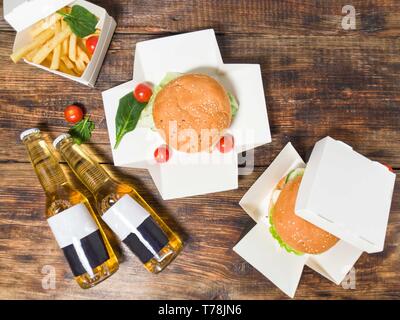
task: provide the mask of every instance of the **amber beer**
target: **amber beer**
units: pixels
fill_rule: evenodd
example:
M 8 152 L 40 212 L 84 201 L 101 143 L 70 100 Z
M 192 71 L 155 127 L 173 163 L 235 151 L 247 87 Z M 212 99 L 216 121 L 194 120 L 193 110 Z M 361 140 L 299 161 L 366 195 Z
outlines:
M 81 192 L 73 188 L 67 180 L 59 163 L 46 142 L 42 137 L 39 129 L 34 128 L 21 132 L 21 138 L 27 149 L 32 164 L 46 195 L 46 217 L 51 229 L 69 264 L 76 281 L 83 288 L 90 288 L 107 278 L 118 270 L 119 264 L 114 252 L 87 199 Z
M 67 133 L 60 136 L 54 141 L 54 145 L 80 180 L 94 195 L 97 209 L 102 218 L 111 229 L 130 249 L 141 261 L 150 272 L 157 273 L 163 270 L 178 254 L 182 248 L 182 243 L 180 239 L 163 221 L 138 193 L 132 186 L 112 179 L 109 175 L 89 154 L 82 146 L 75 144 L 73 140 Z

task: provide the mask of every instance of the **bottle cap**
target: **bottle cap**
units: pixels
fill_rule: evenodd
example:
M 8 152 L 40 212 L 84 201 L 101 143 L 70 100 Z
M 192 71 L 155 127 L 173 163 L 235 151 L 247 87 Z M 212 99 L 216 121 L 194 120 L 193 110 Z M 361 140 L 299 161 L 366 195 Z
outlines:
M 37 133 L 41 131 L 37 128 L 30 128 L 32 129 L 28 129 L 24 131 L 20 134 L 20 139 L 22 140 L 26 137 L 34 133 Z
M 53 142 L 53 144 L 54 148 L 57 148 L 57 146 L 61 141 L 70 137 L 70 134 L 66 133 L 64 134 L 62 134 L 57 137 Z

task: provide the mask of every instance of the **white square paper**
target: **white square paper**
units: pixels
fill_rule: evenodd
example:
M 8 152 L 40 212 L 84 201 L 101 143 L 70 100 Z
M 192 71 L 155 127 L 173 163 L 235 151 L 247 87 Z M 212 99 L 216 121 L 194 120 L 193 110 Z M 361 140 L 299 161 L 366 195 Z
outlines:
M 182 73 L 191 72 L 203 72 L 208 73 L 216 69 L 223 64 L 222 59 L 213 29 L 204 30 L 139 42 L 136 45 L 133 75 L 133 79 L 139 82 L 151 82 L 156 84 L 169 72 L 178 72 Z
M 284 249 L 280 248 L 278 242 L 271 236 L 267 217 L 271 196 L 280 179 L 296 168 L 305 166 L 304 162 L 289 142 L 266 170 L 250 188 L 240 201 L 242 208 L 257 222 L 257 226 L 252 229 L 233 249 L 290 297 L 293 297 L 299 282 L 304 265 L 308 266 L 336 284 L 340 284 L 362 253 L 360 249 L 341 240 L 333 247 L 320 255 L 311 255 L 305 254 L 300 256 L 288 253 Z
M 228 132 L 234 136 L 235 145 L 234 150 L 226 154 L 222 154 L 217 150 L 195 154 L 190 154 L 171 149 L 172 154 L 168 162 L 158 165 L 154 160 L 154 150 L 165 143 L 158 132 L 147 128 L 139 127 L 125 135 L 117 149 L 113 149 L 113 157 L 115 165 L 148 169 L 163 199 L 170 199 L 203 194 L 234 189 L 238 188 L 238 164 L 237 153 L 251 149 L 271 141 L 271 137 L 262 82 L 260 66 L 253 64 L 223 64 L 214 31 L 210 29 L 141 42 L 136 45 L 134 68 L 134 80 L 103 92 L 103 99 L 111 145 L 115 145 L 115 118 L 120 98 L 133 90 L 136 85 L 141 82 L 150 82 L 157 85 L 168 72 L 176 72 L 183 73 L 198 72 L 207 74 L 215 78 L 223 84 L 226 90 L 235 95 L 239 104 L 239 109 Z
M 282 249 L 277 247 L 275 242 L 270 233 L 265 223 L 259 223 L 232 249 L 237 253 L 271 281 L 286 294 L 290 297 L 294 297 L 305 263 L 307 259 L 307 255 L 302 256 L 298 256 L 288 253 Z

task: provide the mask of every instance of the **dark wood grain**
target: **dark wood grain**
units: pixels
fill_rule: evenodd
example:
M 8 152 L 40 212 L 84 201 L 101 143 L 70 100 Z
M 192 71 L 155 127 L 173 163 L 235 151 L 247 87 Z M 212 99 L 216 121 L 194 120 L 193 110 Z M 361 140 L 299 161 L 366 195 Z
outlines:
M 1 270 L 2 276 L 0 285 L 11 289 L 1 291 L 2 298 L 121 298 L 138 299 L 156 298 L 253 299 L 286 298 L 279 290 L 232 251 L 232 247 L 254 223 L 239 207 L 238 202 L 247 189 L 262 172 L 264 168 L 258 168 L 252 175 L 241 178 L 238 190 L 177 200 L 162 201 L 153 183 L 145 171 L 134 169 L 116 169 L 110 165 L 105 166 L 113 175 L 135 185 L 139 191 L 170 225 L 178 229 L 185 239 L 186 245 L 183 252 L 165 271 L 158 275 L 149 274 L 132 254 L 123 248 L 123 262 L 118 272 L 105 282 L 90 290 L 80 290 L 71 279 L 71 274 L 62 254 L 58 248 L 43 217 L 44 205 L 44 195 L 30 164 L 24 163 L 3 164 L 0 178 L 4 186 L 1 196 L 2 209 L 0 219 Z M 400 253 L 400 200 L 396 196 L 393 202 L 385 249 L 382 253 L 370 255 L 364 254 L 356 264 L 356 289 L 344 289 L 331 283 L 306 267 L 296 298 L 400 298 L 398 287 L 398 260 Z M 57 271 L 57 290 L 44 290 L 41 286 L 41 270 L 44 265 L 53 265 Z M 396 194 L 400 191 L 397 183 Z M 67 166 L 62 167 L 69 173 Z
M 289 0 L 274 0 L 270 1 L 250 0 L 243 1 L 231 0 L 189 0 L 185 1 L 173 0 L 141 0 L 137 1 L 125 0 L 99 0 L 95 3 L 107 9 L 110 14 L 117 19 L 118 25 L 117 33 L 159 34 L 183 32 L 213 27 L 220 34 L 236 34 L 293 35 L 346 35 L 340 24 L 342 18 L 341 7 L 349 3 L 333 0 L 309 0 L 305 1 Z M 398 14 L 400 7 L 399 1 L 393 0 L 352 0 L 351 4 L 358 9 L 359 32 L 367 34 L 376 33 L 383 35 L 395 36 L 399 34 L 400 20 Z M 11 31 L 11 27 L 3 19 L 0 23 L 0 30 Z
M 306 159 L 317 140 L 327 135 L 343 140 L 368 157 L 395 167 L 398 177 L 400 172 L 400 40 L 400 2 L 395 0 L 371 1 L 351 1 L 357 11 L 357 31 L 343 31 L 340 25 L 342 4 L 335 1 L 218 1 L 155 1 L 102 0 L 96 2 L 105 7 L 119 23 L 95 89 L 89 88 L 39 70 L 23 63 L 13 64 L 9 58 L 16 32 L 0 18 L 0 245 L 0 298 L 60 298 L 119 298 L 138 299 L 161 298 L 220 299 L 273 299 L 286 297 L 277 288 L 232 251 L 233 246 L 254 223 L 237 204 L 241 197 L 289 140 Z M 256 172 L 240 178 L 240 188 L 233 191 L 163 202 L 147 172 L 143 170 L 113 168 L 100 92 L 132 79 L 133 58 L 136 42 L 186 31 L 200 30 L 204 28 L 215 28 L 224 61 L 234 63 L 259 63 L 261 67 L 273 142 L 257 149 L 255 155 Z M 136 185 L 139 191 L 185 239 L 186 246 L 181 255 L 162 274 L 150 275 L 131 254 L 123 249 L 123 262 L 118 273 L 97 287 L 85 291 L 78 288 L 43 218 L 44 196 L 19 139 L 19 134 L 24 128 L 39 127 L 48 134 L 48 141 L 68 129 L 62 118 L 64 106 L 73 102 L 83 102 L 98 127 L 89 146 L 102 164 L 114 174 Z M 356 290 L 344 290 L 306 268 L 296 298 L 367 298 L 400 299 L 400 235 L 400 214 L 399 187 L 397 182 L 384 252 L 372 255 L 363 255 L 356 265 Z M 53 265 L 57 272 L 57 290 L 43 290 L 41 284 L 43 265 Z
M 352 144 L 357 150 L 377 160 L 399 167 L 400 139 L 398 110 L 399 106 L 398 61 L 399 46 L 392 46 L 393 40 L 379 37 L 304 37 L 230 36 L 218 37 L 225 62 L 246 62 L 261 63 L 268 109 L 274 144 L 262 147 L 257 158 L 257 165 L 265 166 L 270 162 L 271 147 L 274 154 L 289 140 L 297 142 L 308 151 L 319 138 L 328 134 Z M 18 145 L 14 148 L 0 150 L 0 161 L 20 161 L 25 158 L 23 147 L 18 141 L 19 132 L 27 127 L 40 126 L 55 135 L 61 133 L 66 127 L 62 114 L 64 106 L 77 100 L 85 104 L 99 128 L 95 133 L 93 142 L 99 147 L 101 161 L 109 162 L 111 158 L 100 91 L 127 81 L 132 77 L 132 49 L 137 41 L 149 38 L 141 35 L 115 35 L 96 88 L 91 89 L 34 68 L 23 63 L 15 65 L 9 62 L 9 54 L 14 35 L 10 33 L 0 33 L 0 41 L 6 45 L 0 48 L 0 60 L 4 70 L 0 75 L 0 81 L 8 84 L 2 89 L 0 119 L 2 136 Z M 31 117 L 20 117 L 28 111 Z M 53 90 L 62 86 L 64 91 Z

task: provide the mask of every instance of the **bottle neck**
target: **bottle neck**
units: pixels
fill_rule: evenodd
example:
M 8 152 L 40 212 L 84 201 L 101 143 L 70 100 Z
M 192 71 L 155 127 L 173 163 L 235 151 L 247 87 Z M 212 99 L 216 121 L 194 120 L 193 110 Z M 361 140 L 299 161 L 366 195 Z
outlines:
M 40 133 L 36 133 L 29 136 L 24 139 L 24 143 L 26 147 L 32 164 L 42 186 L 46 194 L 49 195 L 56 193 L 59 188 L 64 185 L 67 184 L 67 180 L 56 157 L 54 156 L 45 140 L 41 137 Z
M 75 174 L 76 174 L 81 181 L 89 190 L 92 193 L 96 196 L 96 194 L 104 184 L 109 183 L 113 183 L 110 177 L 107 173 L 80 145 L 75 144 L 71 138 L 65 138 L 64 140 L 60 141 L 57 147 L 61 154 Z

